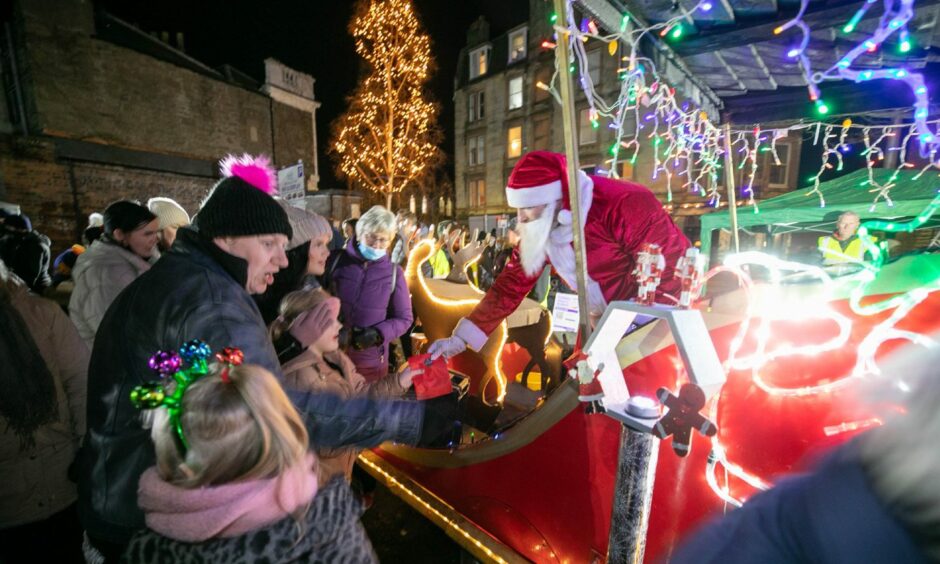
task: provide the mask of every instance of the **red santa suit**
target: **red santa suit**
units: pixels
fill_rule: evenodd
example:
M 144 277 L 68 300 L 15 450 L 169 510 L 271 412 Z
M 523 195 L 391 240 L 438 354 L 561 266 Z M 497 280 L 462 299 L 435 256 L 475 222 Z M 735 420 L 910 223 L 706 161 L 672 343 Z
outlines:
M 609 301 L 633 299 L 637 293 L 637 282 L 633 274 L 637 255 L 647 242 L 661 245 L 666 264 L 656 296 L 667 294 L 678 298 L 682 281 L 674 277 L 674 267 L 690 244 L 651 191 L 644 186 L 630 182 L 582 174 L 579 181 L 581 211 L 589 279 L 588 297 L 592 314 L 601 314 Z M 568 286 L 577 291 L 565 157 L 556 153 L 538 151 L 525 154 L 516 164 L 507 184 L 507 200 L 510 206 L 518 208 L 533 207 L 562 200 L 562 209 L 558 215 L 559 224 L 553 228 L 546 251 L 548 261 Z M 480 350 L 493 330 L 516 309 L 537 281 L 539 272 L 532 276 L 525 274 L 517 248 L 488 292 L 467 318 L 461 319 L 453 333 L 474 350 Z

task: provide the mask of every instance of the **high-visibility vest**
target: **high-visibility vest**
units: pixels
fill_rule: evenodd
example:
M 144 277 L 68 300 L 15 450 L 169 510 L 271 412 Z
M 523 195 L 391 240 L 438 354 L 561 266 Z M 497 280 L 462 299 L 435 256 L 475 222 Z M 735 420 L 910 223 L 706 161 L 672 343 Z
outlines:
M 433 270 L 433 278 L 446 278 L 450 272 L 451 268 L 450 263 L 444 250 L 440 248 L 429 260 Z
M 864 248 L 860 238 L 854 238 L 843 251 L 840 241 L 833 236 L 823 236 L 818 238 L 818 249 L 822 253 L 824 265 L 829 265 L 842 264 L 862 261 L 864 258 Z M 871 237 L 872 244 L 878 241 L 876 237 Z

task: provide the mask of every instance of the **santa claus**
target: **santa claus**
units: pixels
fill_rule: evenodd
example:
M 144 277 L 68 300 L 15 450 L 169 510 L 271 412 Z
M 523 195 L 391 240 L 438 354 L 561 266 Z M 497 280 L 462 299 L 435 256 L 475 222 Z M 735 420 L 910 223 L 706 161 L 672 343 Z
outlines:
M 526 153 L 516 164 L 510 176 L 506 190 L 508 204 L 517 210 L 520 243 L 488 292 L 467 318 L 461 319 L 451 337 L 435 341 L 428 350 L 434 357 L 459 355 L 467 346 L 478 352 L 500 322 L 515 310 L 536 282 L 547 260 L 571 290 L 578 291 L 566 161 L 564 155 L 543 151 Z M 665 294 L 677 298 L 682 282 L 673 276 L 674 266 L 690 244 L 649 189 L 634 183 L 589 175 L 579 171 L 580 208 L 588 272 L 587 293 L 591 317 L 601 316 L 609 301 L 632 299 L 639 290 L 633 272 L 637 256 L 647 242 L 660 245 L 666 263 L 657 292 L 659 299 Z

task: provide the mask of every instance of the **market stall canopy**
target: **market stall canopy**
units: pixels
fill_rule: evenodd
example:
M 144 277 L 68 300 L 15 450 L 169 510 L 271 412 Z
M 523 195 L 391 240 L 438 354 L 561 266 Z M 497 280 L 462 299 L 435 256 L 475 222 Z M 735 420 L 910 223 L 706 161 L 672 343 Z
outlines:
M 820 184 L 819 190 L 825 198 L 825 207 L 821 207 L 819 196 L 811 187 L 798 190 L 770 199 L 758 202 L 759 214 L 751 207 L 740 207 L 737 214 L 738 228 L 744 228 L 765 225 L 829 231 L 840 213 L 850 211 L 857 213 L 863 221 L 867 219 L 887 219 L 913 217 L 921 213 L 939 192 L 940 180 L 935 171 L 902 170 L 898 174 L 890 191 L 891 205 L 882 199 L 876 205 L 872 205 L 878 190 L 869 183 L 868 169 L 862 169 Z M 701 220 L 702 255 L 710 256 L 711 237 L 714 230 L 731 228 L 730 212 L 726 210 L 702 215 Z M 889 169 L 873 169 L 873 181 L 878 185 L 885 185 L 896 171 Z
M 807 94 L 807 81 L 797 59 L 788 55 L 802 36 L 796 28 L 779 33 L 775 30 L 797 15 L 801 2 L 794 0 L 579 0 L 586 9 L 600 17 L 605 12 L 598 6 L 605 5 L 645 26 L 662 24 L 686 13 L 677 26 L 679 33 L 659 40 L 659 34 L 651 34 L 667 49 L 682 59 L 685 70 L 693 75 L 711 100 L 718 98 L 723 120 L 737 124 L 766 123 L 814 114 L 813 106 Z M 808 0 L 803 20 L 810 35 L 805 53 L 815 72 L 830 69 L 850 50 L 870 37 L 883 22 L 885 3 L 868 0 Z M 901 34 L 892 34 L 883 46 L 859 57 L 852 67 L 871 70 L 901 67 L 922 72 L 927 76 L 936 75 L 940 66 L 940 34 L 936 23 L 940 14 L 940 0 L 917 0 L 913 5 L 914 15 L 908 23 L 910 46 L 906 49 L 899 48 Z M 908 106 L 911 98 L 907 87 L 892 80 L 873 80 L 863 85 L 841 80 L 825 80 L 820 85 L 823 97 L 833 103 L 833 113 L 848 114 Z M 864 16 L 850 28 L 847 23 L 856 11 L 866 5 Z M 620 23 L 612 17 L 609 27 Z M 931 93 L 931 101 L 936 103 L 936 96 Z

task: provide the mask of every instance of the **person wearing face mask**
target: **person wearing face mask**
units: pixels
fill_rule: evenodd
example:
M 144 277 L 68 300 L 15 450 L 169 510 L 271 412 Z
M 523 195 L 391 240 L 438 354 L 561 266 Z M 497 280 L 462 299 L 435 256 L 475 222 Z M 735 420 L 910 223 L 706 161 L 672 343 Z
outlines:
M 262 294 L 253 296 L 260 310 L 266 324 L 270 324 L 278 315 L 278 308 L 281 301 L 289 292 L 303 289 L 307 290 L 321 288 L 317 277 L 324 274 L 329 254 L 333 231 L 326 219 L 317 214 L 290 204 L 286 199 L 274 198 L 286 213 L 293 231 L 293 235 L 287 246 L 288 266 L 274 274 L 274 283 Z
M 104 214 L 104 231 L 102 237 L 77 259 L 72 274 L 75 286 L 69 302 L 69 315 L 90 350 L 93 346 L 96 332 L 108 308 L 122 290 L 143 273 L 149 270 L 155 260 L 154 255 L 158 238 L 159 220 L 150 210 L 136 202 L 121 200 L 109 205 Z
M 388 374 L 389 343 L 404 334 L 414 321 L 409 293 L 402 268 L 390 261 L 387 251 L 396 231 L 395 215 L 381 206 L 374 206 L 358 219 L 355 235 L 342 250 L 331 252 L 326 273 L 322 280 L 324 288 L 340 299 L 344 328 L 349 337 L 348 355 L 366 380 L 372 383 Z

